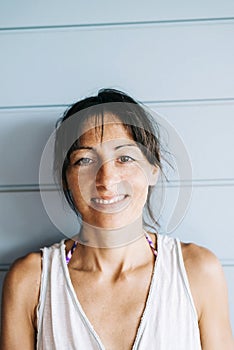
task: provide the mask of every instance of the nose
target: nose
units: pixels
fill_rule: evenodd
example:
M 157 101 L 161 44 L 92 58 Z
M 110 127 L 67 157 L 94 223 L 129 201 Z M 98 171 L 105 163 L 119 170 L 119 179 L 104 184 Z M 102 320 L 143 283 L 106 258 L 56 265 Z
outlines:
M 121 181 L 121 177 L 119 172 L 117 168 L 114 163 L 114 160 L 109 160 L 100 165 L 96 175 L 96 187 L 99 188 L 112 189 Z

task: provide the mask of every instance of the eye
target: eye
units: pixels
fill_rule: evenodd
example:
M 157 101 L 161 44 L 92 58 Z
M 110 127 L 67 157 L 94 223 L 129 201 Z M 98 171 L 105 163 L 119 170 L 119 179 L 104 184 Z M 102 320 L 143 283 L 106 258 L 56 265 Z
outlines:
M 132 157 L 124 155 L 125 156 L 121 156 L 118 158 L 119 162 L 123 163 L 132 162 L 136 159 L 133 159 Z
M 86 157 L 82 157 L 84 158 L 81 158 L 74 163 L 74 165 L 85 166 L 92 164 L 94 161 L 91 159 Z

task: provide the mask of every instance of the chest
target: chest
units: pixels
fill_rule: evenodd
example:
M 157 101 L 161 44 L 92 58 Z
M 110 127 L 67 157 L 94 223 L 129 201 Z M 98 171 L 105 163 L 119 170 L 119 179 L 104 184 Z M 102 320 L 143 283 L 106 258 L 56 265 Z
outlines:
M 116 349 L 130 350 L 133 346 L 145 307 L 149 292 L 152 274 L 152 269 L 148 268 L 143 271 L 139 272 L 125 278 L 119 280 L 113 283 L 102 280 L 100 281 L 89 275 L 77 272 L 71 272 L 71 278 L 73 286 L 79 302 L 84 312 L 100 339 L 106 350 L 118 350 Z

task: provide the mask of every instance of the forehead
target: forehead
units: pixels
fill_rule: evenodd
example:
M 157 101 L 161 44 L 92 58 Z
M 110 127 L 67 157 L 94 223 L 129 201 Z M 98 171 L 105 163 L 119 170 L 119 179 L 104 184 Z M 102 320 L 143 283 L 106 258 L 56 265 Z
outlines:
M 82 133 L 79 139 L 79 144 L 87 144 L 85 143 L 94 144 L 98 144 L 116 140 L 123 139 L 133 140 L 129 129 L 117 117 L 106 113 L 103 117 L 90 117 L 85 123 L 82 129 Z

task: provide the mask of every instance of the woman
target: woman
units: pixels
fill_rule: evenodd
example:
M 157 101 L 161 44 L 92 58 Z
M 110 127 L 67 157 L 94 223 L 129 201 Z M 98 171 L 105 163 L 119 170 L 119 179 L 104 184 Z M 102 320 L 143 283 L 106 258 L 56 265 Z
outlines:
M 209 251 L 194 244 L 185 244 L 169 237 L 145 231 L 146 223 L 143 217 L 143 210 L 147 207 L 152 226 L 153 216 L 149 206 L 150 196 L 161 168 L 161 155 L 156 126 L 147 112 L 130 97 L 119 91 L 109 89 L 99 91 L 98 95 L 78 102 L 67 111 L 57 127 L 55 147 L 55 171 L 68 202 L 81 220 L 81 229 L 76 237 L 43 249 L 41 253 L 32 253 L 16 261 L 11 268 L 4 282 L 1 350 L 25 349 L 86 349 L 127 350 L 131 349 L 226 350 L 234 349 L 228 312 L 227 289 L 222 269 L 216 257 Z

